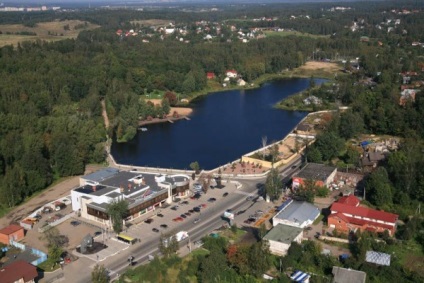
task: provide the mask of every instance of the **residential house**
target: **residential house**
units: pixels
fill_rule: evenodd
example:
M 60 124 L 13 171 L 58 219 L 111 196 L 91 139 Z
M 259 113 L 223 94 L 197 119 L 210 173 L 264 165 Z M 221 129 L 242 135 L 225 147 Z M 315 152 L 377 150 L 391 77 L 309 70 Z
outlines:
M 416 92 L 417 94 L 418 90 L 412 89 L 404 89 L 401 91 L 401 95 L 399 101 L 399 105 L 403 106 L 409 101 L 415 102 Z
M 1 268 L 0 273 L 0 282 L 5 283 L 35 283 L 38 276 L 38 273 L 36 267 L 22 260 L 18 260 L 6 266 Z
M 207 72 L 207 78 L 208 80 L 215 79 L 215 74 L 212 72 Z
M 25 235 L 23 227 L 20 226 L 15 224 L 12 224 L 0 230 L 0 242 L 4 244 L 9 245 L 11 240 L 15 241 L 19 241 L 24 238 Z
M 233 70 L 227 70 L 226 72 L 226 76 L 230 78 L 236 78 L 238 75 L 237 71 Z
M 328 217 L 328 226 L 339 231 L 347 232 L 359 230 L 363 231 L 380 232 L 388 231 L 389 235 L 393 236 L 396 230 L 396 223 L 398 219 L 398 215 L 386 212 L 359 206 L 359 199 L 352 195 L 345 198 L 342 198 L 338 201 L 333 203 L 331 207 L 331 213 Z
M 354 270 L 349 268 L 349 269 L 344 268 L 336 266 L 333 266 L 332 272 L 333 276 L 332 283 L 365 283 L 366 281 L 366 273 L 362 271 Z
M 242 79 L 241 78 L 237 81 L 237 85 L 240 86 L 245 86 L 246 84 L 246 82 Z
M 361 163 L 362 167 L 369 167 L 373 168 L 377 167 L 378 164 L 386 158 L 386 156 L 384 153 L 376 151 L 377 152 L 365 152 L 362 157 L 361 159 Z
M 286 225 L 282 224 L 277 224 L 279 225 L 273 227 L 264 237 L 263 239 L 268 241 L 269 245 L 269 249 L 272 254 L 280 256 L 283 256 L 287 254 L 288 250 L 293 242 L 301 243 L 303 236 L 303 229 L 301 228 Z

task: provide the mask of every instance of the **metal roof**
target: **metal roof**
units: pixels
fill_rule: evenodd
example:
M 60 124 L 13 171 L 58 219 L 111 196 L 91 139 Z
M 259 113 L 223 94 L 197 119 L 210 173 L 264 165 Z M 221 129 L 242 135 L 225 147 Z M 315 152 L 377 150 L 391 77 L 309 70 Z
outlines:
M 313 221 L 319 216 L 320 212 L 319 208 L 307 202 L 293 201 L 273 217 L 276 218 L 286 220 L 300 224 L 308 220 Z
M 367 251 L 366 253 L 366 257 L 365 261 L 370 263 L 374 263 L 380 265 L 390 266 L 391 255 L 384 253 L 372 251 Z
M 341 267 L 333 266 L 332 273 L 334 277 L 332 282 L 335 283 L 365 283 L 366 279 L 366 274 L 365 272 L 356 270 L 343 268 Z
M 110 167 L 103 169 L 87 175 L 86 175 L 81 178 L 88 180 L 96 182 L 100 182 L 103 180 L 111 177 L 119 172 L 119 170 L 115 168 L 111 168 Z

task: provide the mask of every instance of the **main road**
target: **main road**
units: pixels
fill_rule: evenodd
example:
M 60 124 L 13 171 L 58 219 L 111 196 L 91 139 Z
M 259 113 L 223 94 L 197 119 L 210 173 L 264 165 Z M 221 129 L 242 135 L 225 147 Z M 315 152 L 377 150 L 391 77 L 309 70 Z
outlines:
M 249 207 L 255 205 L 255 201 L 247 201 L 247 195 L 257 196 L 257 184 L 265 182 L 265 176 L 257 179 L 232 179 L 241 183 L 242 187 L 240 189 L 224 190 L 229 193 L 226 197 L 221 196 L 223 191 L 216 189 L 202 197 L 205 198 L 219 194 L 215 203 L 211 204 L 208 203 L 208 206 L 195 216 L 201 219 L 198 223 L 194 224 L 192 220 L 194 217 L 188 218 L 182 223 L 174 228 L 175 232 L 182 231 L 187 231 L 191 238 L 180 241 L 180 247 L 179 254 L 184 255 L 189 252 L 188 241 L 194 242 L 202 238 L 223 225 L 225 222 L 222 218 L 223 213 L 228 209 L 236 211 L 241 210 L 245 210 Z M 149 255 L 155 255 L 159 254 L 158 245 L 159 247 L 159 235 L 155 234 L 158 236 L 149 237 L 135 244 L 128 249 L 116 255 L 101 262 L 109 271 L 112 279 L 116 279 L 128 268 L 128 264 L 127 260 L 130 255 L 134 256 L 136 264 L 141 264 L 148 260 Z M 72 282 L 86 283 L 91 281 L 91 272 L 72 272 L 75 268 L 70 267 L 70 271 L 65 270 L 65 278 L 72 277 Z M 283 168 L 281 175 L 283 179 L 291 176 L 298 168 L 301 161 L 299 157 Z M 84 258 L 80 258 L 75 264 L 81 265 L 82 268 L 87 268 L 87 264 L 92 267 L 94 263 Z

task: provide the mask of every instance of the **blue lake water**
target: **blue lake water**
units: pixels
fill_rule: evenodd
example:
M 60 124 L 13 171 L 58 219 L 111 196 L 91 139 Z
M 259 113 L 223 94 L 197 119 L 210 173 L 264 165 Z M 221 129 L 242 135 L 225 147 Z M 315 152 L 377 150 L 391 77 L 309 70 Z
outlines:
M 209 170 L 223 165 L 239 158 L 244 154 L 260 148 L 262 144 L 262 137 L 266 136 L 268 143 L 282 139 L 290 132 L 307 113 L 303 112 L 294 112 L 274 109 L 273 105 L 283 98 L 308 88 L 309 80 L 296 78 L 270 82 L 257 89 L 245 90 L 233 90 L 210 94 L 197 99 L 192 105 L 194 110 L 189 120 L 180 120 L 172 124 L 166 123 L 147 125 L 148 131 L 139 131 L 135 138 L 127 143 L 113 143 L 111 151 L 117 163 L 131 165 L 168 168 L 188 169 L 191 162 L 198 161 L 201 168 Z M 325 79 L 315 79 L 316 84 L 323 83 Z

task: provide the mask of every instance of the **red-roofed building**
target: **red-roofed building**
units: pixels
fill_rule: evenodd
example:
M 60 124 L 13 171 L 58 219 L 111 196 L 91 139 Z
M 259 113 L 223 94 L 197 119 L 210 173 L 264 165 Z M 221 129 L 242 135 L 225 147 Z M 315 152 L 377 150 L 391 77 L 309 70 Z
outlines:
M 38 275 L 36 267 L 22 260 L 18 260 L 10 264 L 5 267 L 1 268 L 0 273 L 0 282 L 5 283 L 36 283 L 35 279 L 39 276 Z
M 328 225 L 332 228 L 347 233 L 359 229 L 362 231 L 381 232 L 388 231 L 390 235 L 394 235 L 396 228 L 396 222 L 398 219 L 398 215 L 386 212 L 359 206 L 359 199 L 352 195 L 342 198 L 337 202 L 333 203 L 331 207 L 331 213 L 328 217 Z
M 215 74 L 212 72 L 207 72 L 207 79 L 215 79 Z
M 24 231 L 23 227 L 20 226 L 15 224 L 12 224 L 0 230 L 0 242 L 9 245 L 10 241 L 10 240 L 17 241 L 18 241 L 24 238 Z
M 355 207 L 359 206 L 360 202 L 358 198 L 351 194 L 352 195 L 346 196 L 344 196 L 337 201 L 339 203 L 340 203 L 353 206 Z

